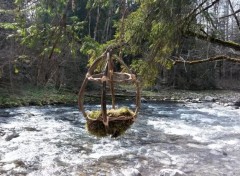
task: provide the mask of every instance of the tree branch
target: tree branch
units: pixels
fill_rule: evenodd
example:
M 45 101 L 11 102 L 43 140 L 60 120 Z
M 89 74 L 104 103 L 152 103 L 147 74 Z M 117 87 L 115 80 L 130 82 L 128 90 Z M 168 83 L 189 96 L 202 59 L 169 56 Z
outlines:
M 197 11 L 209 0 L 205 0 L 201 3 L 194 9 L 188 14 L 187 15 L 187 16 L 183 18 L 183 21 L 187 21 L 187 27 L 189 24 L 194 18 L 195 17 L 204 11 L 208 10 L 210 8 L 215 4 L 219 2 L 221 0 L 216 0 L 214 1 L 209 5 L 204 8 L 198 12 Z
M 209 5 L 198 12 L 195 16 L 196 16 L 204 11 L 205 11 L 210 8 L 214 5 L 220 1 L 221 0 L 216 0 L 214 1 Z
M 234 15 L 234 16 L 238 13 L 240 12 L 240 8 L 239 10 L 236 10 L 235 12 L 225 16 L 220 17 L 219 19 L 221 19 L 229 17 Z
M 226 47 L 234 49 L 238 51 L 240 51 L 240 44 L 230 41 L 226 41 L 216 38 L 213 36 L 204 35 L 202 34 L 191 31 L 187 31 L 183 34 L 187 37 L 195 37 L 201 40 L 209 41 L 209 42 L 213 43 Z
M 184 19 L 188 19 L 188 18 L 192 19 L 192 17 L 200 7 L 201 7 L 209 0 L 206 0 L 201 3 L 194 9 L 189 13 L 188 13 L 186 17 L 184 17 Z
M 173 65 L 182 64 L 188 64 L 190 65 L 202 63 L 215 61 L 219 61 L 226 60 L 231 62 L 238 63 L 240 64 L 240 58 L 233 58 L 228 56 L 222 55 L 218 55 L 220 56 L 211 57 L 207 59 L 198 60 L 186 61 L 182 59 L 172 60 L 173 61 Z

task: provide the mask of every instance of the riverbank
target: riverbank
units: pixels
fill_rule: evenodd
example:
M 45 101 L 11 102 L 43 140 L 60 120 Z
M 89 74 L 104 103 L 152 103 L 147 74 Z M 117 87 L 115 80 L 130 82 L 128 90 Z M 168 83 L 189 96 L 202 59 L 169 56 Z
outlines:
M 5 108 L 23 106 L 32 106 L 55 105 L 77 105 L 77 92 L 72 91 L 60 90 L 56 90 L 53 88 L 26 88 L 26 89 L 18 91 L 14 93 L 6 93 L 0 92 L 0 108 Z M 142 90 L 142 102 L 157 101 L 162 101 L 185 102 L 191 102 L 195 103 L 208 102 L 214 102 L 228 106 L 232 106 L 238 103 L 240 104 L 240 91 L 226 90 L 210 90 L 198 91 L 182 90 L 168 89 L 164 89 L 158 92 Z M 123 91 L 119 91 L 116 95 L 117 98 L 123 100 L 128 100 L 135 97 L 134 92 L 130 92 L 125 90 Z M 93 92 L 86 92 L 85 101 L 90 102 L 99 101 L 100 95 Z
M 197 91 L 185 90 L 165 89 L 167 90 L 162 90 L 156 93 L 156 92 L 147 91 L 143 91 L 143 98 L 144 96 L 147 100 L 154 101 L 168 101 L 187 102 L 199 103 L 206 102 L 214 102 L 225 105 L 233 105 L 239 102 L 240 100 L 240 91 L 228 90 L 205 90 Z
M 23 106 L 40 106 L 47 105 L 68 104 L 77 104 L 77 96 L 75 93 L 63 90 L 57 90 L 53 88 L 36 88 L 30 87 L 32 88 L 28 88 L 21 90 L 15 91 L 12 93 L 1 92 L 0 95 L 0 108 L 5 108 Z

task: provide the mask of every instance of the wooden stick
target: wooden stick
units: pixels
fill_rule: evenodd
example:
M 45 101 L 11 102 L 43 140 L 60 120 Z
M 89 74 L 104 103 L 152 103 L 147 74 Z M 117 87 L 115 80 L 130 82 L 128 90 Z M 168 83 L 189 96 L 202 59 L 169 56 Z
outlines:
M 88 70 L 88 73 L 87 73 L 85 78 L 79 91 L 78 96 L 78 105 L 80 110 L 83 114 L 86 119 L 87 115 L 84 109 L 83 102 L 84 104 L 84 94 L 85 88 L 87 84 L 89 75 L 91 75 L 97 66 L 100 61 L 104 58 L 104 55 L 101 55 L 100 57 L 96 59 L 92 65 Z
M 124 62 L 121 58 L 116 55 L 114 55 L 114 57 L 119 63 L 120 61 L 120 65 L 121 63 L 125 68 L 126 70 L 127 68 L 128 73 L 132 74 L 132 72 Z
M 135 117 L 136 117 L 141 105 L 140 96 L 141 98 L 140 90 L 139 81 L 137 80 L 135 75 L 132 74 L 132 72 L 124 62 L 121 58 L 115 55 L 115 59 L 121 63 L 119 64 L 122 64 L 127 70 L 130 76 L 129 80 L 131 80 L 129 81 L 135 82 L 136 86 L 136 108 L 134 113 L 136 114 Z M 126 83 L 128 80 L 125 80 Z M 134 80 L 133 77 L 133 75 L 134 76 Z
M 113 66 L 113 62 L 112 58 L 109 53 L 107 54 L 108 60 L 108 65 L 109 73 L 108 71 L 109 78 L 109 82 L 111 94 L 112 100 L 112 108 L 115 109 L 115 93 L 114 89 L 113 74 L 114 71 Z
M 102 113 L 103 123 L 107 128 L 108 126 L 108 119 L 107 115 L 106 100 L 106 84 L 107 84 L 106 80 L 103 80 L 102 83 L 102 87 L 101 102 L 101 111 Z M 107 62 L 106 65 L 104 69 L 104 74 L 102 74 L 106 77 L 107 77 L 108 71 L 108 56 L 107 58 Z M 108 53 L 107 53 L 107 56 L 110 54 Z
M 136 108 L 134 113 L 137 114 L 140 108 L 141 104 L 140 97 L 141 97 L 140 90 L 139 81 L 137 80 L 135 84 L 136 84 Z

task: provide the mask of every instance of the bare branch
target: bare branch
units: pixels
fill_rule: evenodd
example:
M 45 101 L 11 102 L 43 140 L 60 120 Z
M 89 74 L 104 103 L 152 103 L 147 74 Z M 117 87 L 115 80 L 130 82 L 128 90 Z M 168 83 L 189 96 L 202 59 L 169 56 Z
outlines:
M 204 11 L 205 11 L 210 8 L 214 5 L 220 1 L 221 0 L 216 0 L 211 3 L 211 4 L 204 8 L 195 15 L 196 16 L 203 12 Z
M 237 25 L 240 31 L 240 23 L 237 16 L 235 11 L 234 10 L 233 6 L 230 0 L 228 0 L 230 7 L 233 13 L 233 15 L 237 24 Z M 238 11 L 240 12 L 240 8 Z
M 219 18 L 220 19 L 226 18 L 234 15 L 234 16 L 238 13 L 240 12 L 240 9 L 238 10 L 233 13 Z
M 197 12 L 201 7 L 202 9 L 202 6 L 209 0 L 206 0 L 201 3 L 194 9 L 185 17 L 184 16 L 183 21 L 187 21 L 187 27 L 191 21 L 198 15 L 204 11 L 205 11 L 207 10 L 220 1 L 221 0 L 216 0 L 214 1 L 209 5 L 204 8 L 198 12 Z
M 231 62 L 238 63 L 240 64 L 240 58 L 233 58 L 228 56 L 222 55 L 218 55 L 220 56 L 211 57 L 207 59 L 203 59 L 201 60 L 197 59 L 197 60 L 188 61 L 180 59 L 180 58 L 176 60 L 172 60 L 174 65 L 181 64 L 187 64 L 191 65 L 196 64 L 210 62 L 215 61 L 219 61 L 226 60 Z
M 188 14 L 187 15 L 184 19 L 186 19 L 191 18 L 192 20 L 192 17 L 200 7 L 201 7 L 209 0 L 206 0 L 201 3 L 194 9 Z

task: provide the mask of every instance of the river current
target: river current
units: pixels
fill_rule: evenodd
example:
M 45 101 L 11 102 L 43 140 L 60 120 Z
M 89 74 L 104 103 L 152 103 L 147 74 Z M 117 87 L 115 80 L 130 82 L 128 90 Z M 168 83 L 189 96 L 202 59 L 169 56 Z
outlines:
M 25 175 L 30 176 L 103 176 L 107 175 L 112 176 L 175 176 L 179 175 L 202 176 L 240 176 L 240 110 L 233 107 L 226 107 L 213 103 L 194 103 L 188 104 L 166 103 L 144 103 L 142 106 L 137 120 L 125 134 L 115 139 L 109 137 L 103 138 L 97 138 L 88 134 L 85 128 L 85 120 L 82 115 L 75 106 L 55 106 L 33 107 L 24 107 L 4 109 L 0 109 L 0 175 L 5 176 Z M 100 107 L 95 105 L 88 105 L 85 109 L 95 109 Z M 130 104 L 124 104 L 128 106 L 134 106 Z

